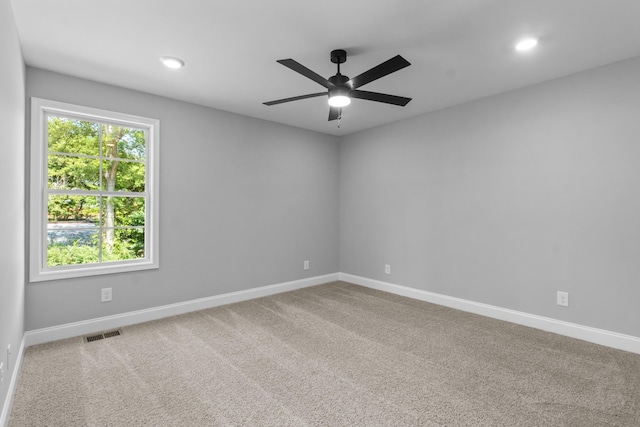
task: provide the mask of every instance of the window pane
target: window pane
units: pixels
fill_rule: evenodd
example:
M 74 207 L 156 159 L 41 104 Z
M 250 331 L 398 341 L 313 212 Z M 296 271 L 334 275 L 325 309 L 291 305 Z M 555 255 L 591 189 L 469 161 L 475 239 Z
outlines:
M 99 189 L 100 183 L 100 161 L 93 159 L 80 157 L 53 155 L 48 155 L 48 188 L 57 189 L 71 189 L 94 190 Z
M 108 229 L 104 231 L 103 236 L 102 250 L 103 256 L 103 261 L 108 261 L 131 260 L 144 258 L 145 254 L 144 249 L 144 229 L 134 229 L 126 228 L 124 229 Z
M 144 130 L 132 129 L 127 129 L 127 131 L 120 140 L 118 147 L 119 156 L 122 158 L 133 159 L 143 161 L 146 159 L 146 133 Z
M 100 153 L 100 140 L 99 136 L 100 130 L 100 124 L 93 122 L 52 116 L 48 116 L 48 152 L 72 153 L 98 156 Z
M 52 228 L 52 223 L 61 222 L 75 222 L 71 225 L 78 227 L 78 222 L 83 222 L 83 226 L 90 227 L 100 219 L 100 197 L 90 196 L 52 195 L 48 195 L 48 228 Z
M 103 197 L 103 221 L 104 227 L 135 226 L 145 226 L 145 199 L 142 197 Z
M 103 184 L 103 189 L 109 191 L 145 192 L 145 176 L 146 170 L 144 163 L 113 160 L 103 162 L 104 177 Z
M 146 156 L 146 132 L 142 130 L 108 124 L 101 125 L 103 142 L 103 156 L 107 157 L 133 159 L 143 161 Z
M 51 267 L 55 266 L 85 264 L 95 263 L 99 262 L 99 247 L 98 242 L 99 234 L 97 229 L 77 229 L 68 224 L 59 226 L 58 224 L 53 225 L 49 224 L 50 228 L 47 232 L 48 243 L 47 252 L 47 266 Z

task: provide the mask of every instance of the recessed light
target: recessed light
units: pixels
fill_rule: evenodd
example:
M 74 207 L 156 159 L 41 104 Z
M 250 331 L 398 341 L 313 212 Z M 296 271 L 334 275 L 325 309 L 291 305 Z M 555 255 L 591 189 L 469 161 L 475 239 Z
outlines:
M 519 51 L 526 51 L 532 49 L 538 44 L 538 40 L 535 38 L 525 38 L 527 39 L 523 39 L 516 44 L 515 49 Z
M 181 59 L 174 57 L 172 57 L 165 56 L 160 58 L 162 62 L 166 67 L 174 69 L 178 69 L 184 67 L 185 63 Z

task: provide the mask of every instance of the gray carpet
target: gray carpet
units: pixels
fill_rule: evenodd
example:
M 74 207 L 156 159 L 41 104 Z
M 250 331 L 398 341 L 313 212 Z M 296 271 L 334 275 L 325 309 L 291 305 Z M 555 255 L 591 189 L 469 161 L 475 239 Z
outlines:
M 31 347 L 26 353 L 8 426 L 210 426 L 214 425 L 289 426 L 640 426 L 640 356 L 528 328 L 341 282 L 337 282 L 123 328 L 124 335 L 90 343 L 77 338 Z

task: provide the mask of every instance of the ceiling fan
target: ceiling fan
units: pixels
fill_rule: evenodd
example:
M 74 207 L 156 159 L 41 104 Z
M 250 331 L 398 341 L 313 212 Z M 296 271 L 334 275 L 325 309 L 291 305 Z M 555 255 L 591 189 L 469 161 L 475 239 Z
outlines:
M 398 55 L 374 67 L 351 79 L 340 73 L 340 64 L 347 61 L 347 52 L 340 49 L 331 51 L 331 62 L 337 64 L 337 74 L 326 79 L 292 59 L 285 59 L 276 61 L 325 87 L 327 91 L 287 98 L 263 103 L 269 106 L 299 100 L 327 95 L 330 108 L 328 121 L 335 120 L 341 117 L 343 107 L 350 104 L 352 98 L 381 102 L 400 106 L 404 106 L 412 99 L 409 98 L 375 92 L 363 91 L 358 88 L 380 78 L 411 65 L 407 60 Z

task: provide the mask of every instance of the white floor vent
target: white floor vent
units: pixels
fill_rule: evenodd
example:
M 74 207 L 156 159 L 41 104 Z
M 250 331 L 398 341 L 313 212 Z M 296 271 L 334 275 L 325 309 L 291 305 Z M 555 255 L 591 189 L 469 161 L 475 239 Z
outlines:
M 84 342 L 88 343 L 113 337 L 122 335 L 122 331 L 121 329 L 117 329 L 112 331 L 104 332 L 84 337 Z

